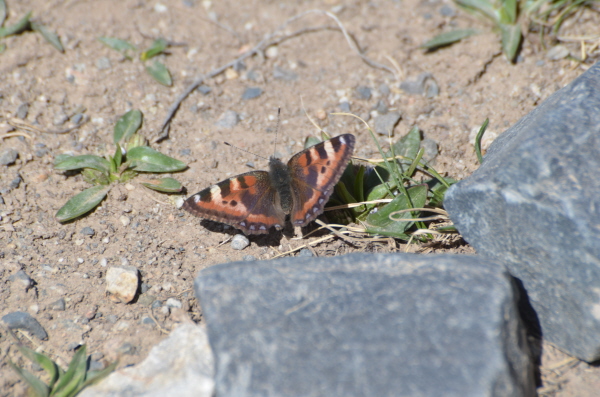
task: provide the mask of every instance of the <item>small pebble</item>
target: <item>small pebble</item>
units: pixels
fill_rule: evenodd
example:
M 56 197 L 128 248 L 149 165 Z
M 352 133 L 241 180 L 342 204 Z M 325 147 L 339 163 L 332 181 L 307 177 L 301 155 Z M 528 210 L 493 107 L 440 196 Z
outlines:
M 346 101 L 339 103 L 338 108 L 343 112 L 348 113 L 351 111 L 350 104 Z
M 247 87 L 242 95 L 242 99 L 245 100 L 253 99 L 258 97 L 262 94 L 263 90 L 261 88 L 257 87 Z
M 112 67 L 110 59 L 107 57 L 100 57 L 95 61 L 95 65 L 98 70 L 104 70 L 109 69 Z
M 400 84 L 400 88 L 404 91 L 410 94 L 424 95 L 428 98 L 433 98 L 439 94 L 439 87 L 432 74 L 426 72 L 421 74 L 414 80 L 408 80 L 404 81 Z
M 17 109 L 15 116 L 20 119 L 24 120 L 27 116 L 29 108 L 29 104 L 27 103 L 21 103 Z
M 121 216 L 120 216 L 119 220 L 123 226 L 128 226 L 131 222 L 128 216 L 123 215 Z
M 95 230 L 90 227 L 83 227 L 85 228 L 81 229 L 80 233 L 87 236 L 94 236 L 95 234 Z
M 372 94 L 371 90 L 369 87 L 365 86 L 358 86 L 355 90 L 355 96 L 359 99 L 364 100 L 368 100 L 371 98 Z
M 76 113 L 71 119 L 72 122 L 76 125 L 80 124 L 83 118 L 84 117 L 82 113 Z
M 231 248 L 235 250 L 242 250 L 247 247 L 250 243 L 248 238 L 242 234 L 238 234 L 233 237 L 233 238 L 231 242 Z
M 327 114 L 325 110 L 323 109 L 318 109 L 316 112 L 316 117 L 320 120 L 325 120 L 327 118 Z
M 273 76 L 275 79 L 287 81 L 294 81 L 298 79 L 298 75 L 294 72 L 286 69 L 284 69 L 276 65 L 273 70 Z
M 139 283 L 139 273 L 136 268 L 128 266 L 123 266 L 119 267 L 109 267 L 106 273 L 106 289 L 109 299 L 117 303 L 129 303 L 135 298 Z
M 393 137 L 393 131 L 395 126 L 401 118 L 401 114 L 398 112 L 391 112 L 386 114 L 378 116 L 374 121 L 374 129 L 378 134 L 385 135 L 391 134 Z
M 452 7 L 448 5 L 443 5 L 440 9 L 439 11 L 442 16 L 449 17 L 454 17 L 456 14 L 456 10 Z
M 386 96 L 390 95 L 391 92 L 389 86 L 386 84 L 382 83 L 379 87 L 379 92 L 380 92 L 382 96 Z
M 29 314 L 25 312 L 18 311 L 7 314 L 1 318 L 6 325 L 9 329 L 21 329 L 25 330 L 29 332 L 38 338 L 42 340 L 47 340 L 48 334 L 38 321 Z
M 0 165 L 6 165 L 6 166 L 14 164 L 16 160 L 18 157 L 18 152 L 15 150 L 11 148 L 5 150 L 0 153 Z
M 35 285 L 35 283 L 23 270 L 19 270 L 14 274 L 8 277 L 8 281 L 15 282 L 27 291 Z
M 553 47 L 547 51 L 546 56 L 547 59 L 554 61 L 558 60 L 563 59 L 570 55 L 570 52 L 567 47 L 561 44 L 560 44 Z
M 156 301 L 152 302 L 151 308 L 154 309 L 156 309 L 162 307 L 163 304 L 162 301 L 158 300 L 154 300 Z
M 255 261 L 258 259 L 255 256 L 251 255 L 244 255 L 242 258 L 243 261 Z
M 112 315 L 108 315 L 106 318 L 109 323 L 115 324 L 118 320 L 118 316 L 113 314 Z
M 211 93 L 212 89 L 210 86 L 206 85 L 203 84 L 198 87 L 197 90 L 198 91 L 204 95 L 209 95 L 207 94 Z
M 180 308 L 182 307 L 182 303 L 181 301 L 174 298 L 168 298 L 165 303 L 168 307 L 173 308 Z
M 64 298 L 63 299 L 62 297 L 57 300 L 56 301 L 49 304 L 49 308 L 56 311 L 64 311 L 66 308 L 66 304 Z
M 437 142 L 432 139 L 426 138 L 422 140 L 421 145 L 424 149 L 423 159 L 427 161 L 427 162 L 431 162 L 432 161 L 438 156 L 439 150 Z
M 311 250 L 305 248 L 299 251 L 301 252 L 298 253 L 298 257 L 312 257 L 314 256 Z
M 143 317 L 141 321 L 141 324 L 146 325 L 152 325 L 152 326 L 156 325 L 154 320 L 150 317 Z
M 53 118 L 53 125 L 58 126 L 62 125 L 67 122 L 69 118 L 65 113 L 63 110 L 56 112 Z
M 228 128 L 232 128 L 239 123 L 240 119 L 239 120 L 239 116 L 235 111 L 229 110 L 228 110 L 221 115 L 215 124 L 218 127 Z
M 388 108 L 385 102 L 386 101 L 380 100 L 377 104 L 374 109 L 375 110 L 381 115 L 387 114 L 388 112 Z
M 278 47 L 274 46 L 270 46 L 265 52 L 265 56 L 268 58 L 275 58 L 278 54 Z

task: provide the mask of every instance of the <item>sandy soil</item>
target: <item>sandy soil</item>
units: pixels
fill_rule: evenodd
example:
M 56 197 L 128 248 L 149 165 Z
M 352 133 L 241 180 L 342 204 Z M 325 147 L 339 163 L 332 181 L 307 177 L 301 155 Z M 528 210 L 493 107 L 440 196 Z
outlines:
M 329 134 L 353 133 L 357 139 L 357 157 L 378 157 L 376 148 L 362 124 L 348 117 L 326 115 L 340 110 L 339 104 L 347 100 L 353 113 L 369 117 L 380 101 L 391 110 L 403 114 L 394 132 L 397 139 L 417 124 L 425 138 L 435 141 L 440 149 L 434 165 L 439 173 L 458 179 L 466 178 L 478 166 L 471 139 L 486 117 L 491 120 L 483 147 L 547 97 L 582 73 L 594 60 L 579 64 L 566 59 L 550 61 L 536 33 L 528 35 L 517 63 L 509 64 L 501 54 L 498 37 L 485 22 L 457 10 L 451 1 L 308 1 L 300 3 L 263 1 L 210 1 L 70 0 L 64 1 L 8 0 L 10 25 L 32 9 L 37 20 L 59 34 L 66 50 L 60 53 L 31 31 L 3 40 L 7 47 L 0 57 L 0 136 L 17 132 L 27 135 L 0 139 L 0 152 L 10 147 L 20 154 L 15 164 L 0 169 L 0 187 L 4 203 L 0 207 L 0 316 L 19 310 L 32 314 L 46 328 L 50 339 L 26 341 L 65 365 L 77 345 L 86 343 L 96 362 L 110 362 L 120 353 L 122 366 L 137 363 L 168 331 L 187 318 L 201 322 L 201 312 L 193 295 L 192 282 L 198 271 L 214 264 L 241 259 L 248 254 L 263 260 L 306 243 L 302 240 L 251 237 L 251 246 L 236 252 L 226 243 L 234 232 L 219 225 L 206 226 L 174 206 L 174 198 L 147 190 L 136 182 L 115 186 L 101 206 L 84 218 L 62 225 L 53 216 L 72 195 L 90 186 L 77 174 L 53 171 L 53 158 L 60 153 L 105 155 L 113 152 L 112 133 L 117 118 L 133 107 L 144 112 L 143 135 L 155 137 L 171 103 L 195 78 L 235 59 L 292 16 L 312 8 L 333 12 L 352 34 L 369 58 L 397 69 L 395 74 L 366 65 L 349 47 L 340 32 L 332 29 L 305 32 L 245 61 L 244 66 L 208 80 L 209 93 L 193 92 L 183 103 L 172 122 L 169 138 L 153 145 L 157 150 L 190 164 L 188 170 L 175 176 L 192 194 L 217 181 L 249 170 L 248 161 L 263 170 L 267 162 L 221 144 L 225 140 L 266 157 L 273 154 L 277 108 L 282 108 L 277 151 L 285 158 L 302 149 L 305 138 L 318 133 L 305 116 L 303 108 Z M 544 345 L 540 395 L 589 396 L 600 387 L 600 370 L 567 356 L 548 345 Z M 173 87 L 160 86 L 145 72 L 143 62 L 128 59 L 98 42 L 100 36 L 119 37 L 145 49 L 159 36 L 175 44 L 160 58 L 172 72 Z M 104 275 L 108 266 L 125 263 L 140 269 L 143 294 L 132 304 L 116 304 L 105 297 Z M 0 396 L 25 395 L 24 385 L 5 363 L 7 357 L 23 364 L 6 333 L 0 330 Z M 483 32 L 452 46 L 429 54 L 418 47 L 429 38 L 448 29 L 474 27 Z M 313 247 L 320 257 L 358 251 L 379 252 L 406 250 L 405 243 L 366 243 L 353 248 L 338 240 Z M 398 82 L 413 79 L 426 71 L 432 74 L 441 92 L 433 98 L 403 93 Z M 565 25 L 561 35 L 572 36 L 598 31 L 600 16 L 587 11 Z M 411 252 L 474 252 L 465 243 L 408 247 Z M 286 31 L 334 24 L 330 19 L 312 13 L 291 24 Z M 40 131 L 13 130 L 6 120 L 22 113 L 27 106 L 25 121 L 36 125 Z M 238 113 L 241 120 L 233 129 L 214 126 L 221 115 L 230 109 Z M 69 118 L 83 111 L 88 122 L 66 134 L 49 133 L 72 126 Z M 22 269 L 36 284 L 28 289 L 9 277 Z M 247 87 L 261 87 L 261 96 L 246 100 L 241 97 Z M 169 310 L 160 304 L 173 297 L 183 308 Z M 359 85 L 371 88 L 370 99 L 356 94 Z M 574 56 L 580 56 L 579 43 L 566 44 Z M 22 180 L 16 189 L 6 189 L 19 176 Z M 87 226 L 95 231 L 93 235 L 81 234 Z

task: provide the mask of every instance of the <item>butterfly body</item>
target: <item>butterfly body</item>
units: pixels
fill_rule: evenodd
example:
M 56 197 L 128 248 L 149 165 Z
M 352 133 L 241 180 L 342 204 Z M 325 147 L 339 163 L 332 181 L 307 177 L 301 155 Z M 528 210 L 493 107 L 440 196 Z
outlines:
M 296 154 L 285 164 L 277 158 L 271 157 L 269 161 L 269 171 L 251 171 L 220 182 L 189 197 L 185 202 L 183 208 L 196 216 L 232 225 L 247 234 L 267 234 L 272 226 L 278 230 L 283 228 L 288 215 L 293 226 L 305 226 L 322 213 L 335 185 L 339 180 L 354 150 L 355 138 L 350 134 L 344 134 L 306 149 Z

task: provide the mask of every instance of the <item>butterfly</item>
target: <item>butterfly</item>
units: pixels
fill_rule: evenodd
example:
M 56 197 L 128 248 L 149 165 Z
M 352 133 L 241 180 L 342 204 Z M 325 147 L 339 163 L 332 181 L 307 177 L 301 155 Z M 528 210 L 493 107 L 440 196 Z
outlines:
M 354 150 L 355 138 L 352 134 L 343 134 L 308 148 L 296 154 L 285 164 L 279 159 L 273 156 L 269 158 L 269 171 L 251 171 L 220 182 L 189 197 L 182 206 L 185 210 L 199 217 L 228 224 L 248 234 L 267 234 L 272 227 L 280 231 L 284 226 L 288 215 L 293 226 L 305 226 L 322 213 L 327 202 L 346 167 Z

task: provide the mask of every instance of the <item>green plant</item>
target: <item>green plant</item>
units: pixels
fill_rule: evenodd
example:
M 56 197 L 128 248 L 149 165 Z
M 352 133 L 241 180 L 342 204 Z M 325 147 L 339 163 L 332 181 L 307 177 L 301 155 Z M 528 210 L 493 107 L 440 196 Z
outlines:
M 467 0 L 454 0 L 457 5 L 468 12 L 479 15 L 492 22 L 494 29 L 500 33 L 503 53 L 509 61 L 514 62 L 518 53 L 523 37 L 522 27 L 531 30 L 538 30 L 542 36 L 549 33 L 556 35 L 563 21 L 583 7 L 590 6 L 595 3 L 597 4 L 597 0 Z M 432 50 L 451 44 L 476 33 L 473 29 L 462 29 L 443 33 L 426 42 L 422 47 Z
M 99 37 L 98 40 L 108 47 L 121 53 L 126 58 L 130 60 L 134 59 L 130 53 L 137 51 L 137 47 L 134 45 L 124 40 L 111 37 Z M 172 86 L 172 81 L 171 74 L 164 64 L 156 60 L 151 64 L 146 66 L 146 71 L 158 82 L 166 86 Z M 139 59 L 143 62 L 147 61 L 150 59 L 165 52 L 169 45 L 166 40 L 159 38 L 147 49 L 139 54 Z
M 60 52 L 64 52 L 64 49 L 58 36 L 53 32 L 40 23 L 31 20 L 32 12 L 29 12 L 16 23 L 6 27 L 2 27 L 5 21 L 7 13 L 6 4 L 4 0 L 0 0 L 0 38 L 21 33 L 25 31 L 32 30 L 40 34 L 53 46 Z M 1 44 L 0 53 L 4 50 L 6 44 Z
M 94 185 L 73 197 L 56 213 L 56 218 L 61 222 L 69 221 L 90 211 L 98 205 L 106 196 L 110 190 L 113 183 L 126 182 L 141 173 L 167 173 L 180 171 L 186 168 L 186 164 L 163 154 L 147 146 L 144 138 L 137 133 L 142 123 L 142 113 L 138 110 L 131 110 L 119 119 L 114 128 L 113 138 L 116 148 L 113 156 L 100 157 L 95 155 L 82 155 L 78 156 L 60 155 L 55 158 L 55 169 L 65 171 L 81 169 L 84 180 Z M 164 178 L 142 182 L 144 186 L 157 191 L 168 193 L 180 192 L 183 188 L 178 181 L 172 178 Z M 122 146 L 123 141 L 127 143 Z
M 37 397 L 71 397 L 75 396 L 86 387 L 100 380 L 113 372 L 118 363 L 114 362 L 102 370 L 98 371 L 90 370 L 90 360 L 86 353 L 86 346 L 82 345 L 74 355 L 66 371 L 61 368 L 58 364 L 45 355 L 38 353 L 31 349 L 19 343 L 15 344 L 21 353 L 33 363 L 39 365 L 46 373 L 48 379 L 46 383 L 25 369 L 18 366 L 9 360 L 9 364 L 27 384 L 30 390 L 30 395 Z
M 424 207 L 442 207 L 444 194 L 448 187 L 457 181 L 449 178 L 444 178 L 423 160 L 424 149 L 420 147 L 421 143 L 421 135 L 418 128 L 414 127 L 403 137 L 391 145 L 390 152 L 384 153 L 373 131 L 368 129 L 383 159 L 375 163 L 382 165 L 369 166 L 359 165 L 347 168 L 329 201 L 330 205 L 359 204 L 337 216 L 340 223 L 349 217 L 363 224 L 365 232 L 372 235 L 380 235 L 409 240 L 411 227 L 415 226 L 420 229 L 425 229 L 426 225 L 422 222 L 414 219 L 420 215 Z M 417 182 L 413 177 L 417 171 L 430 175 L 431 179 Z

